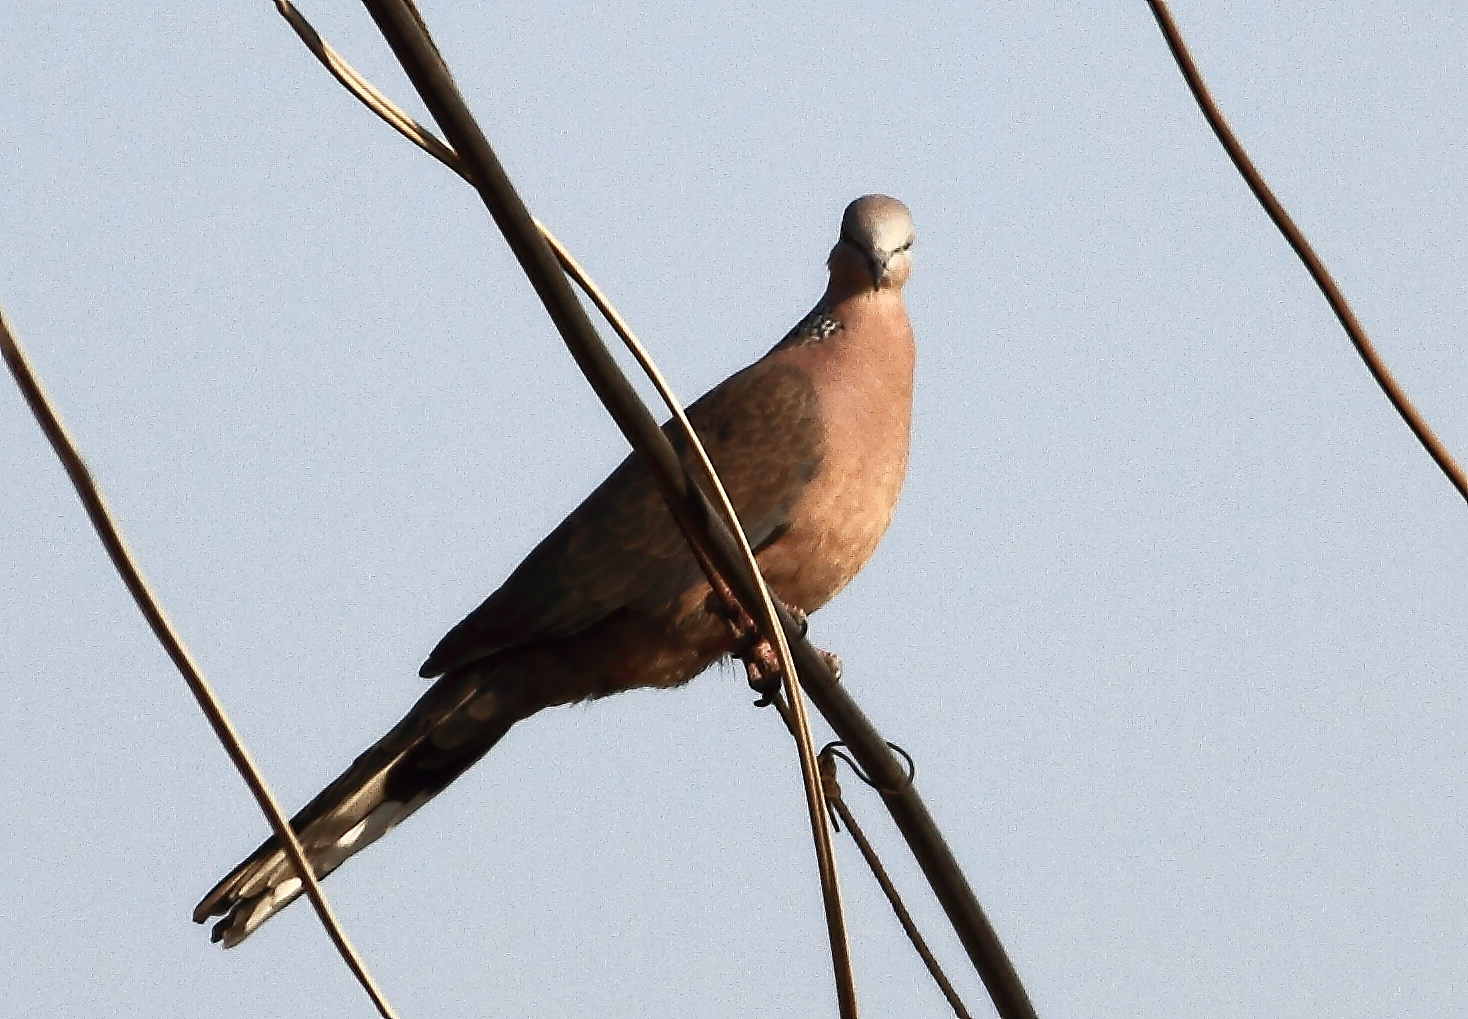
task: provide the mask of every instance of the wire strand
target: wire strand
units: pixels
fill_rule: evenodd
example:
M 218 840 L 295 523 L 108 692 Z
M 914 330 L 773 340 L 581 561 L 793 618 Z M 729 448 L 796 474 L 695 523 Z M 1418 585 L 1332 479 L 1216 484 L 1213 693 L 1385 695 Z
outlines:
M 1378 386 L 1445 476 L 1463 498 L 1468 502 L 1468 478 L 1391 374 L 1326 267 L 1262 177 L 1214 101 L 1164 0 L 1147 0 L 1171 52 L 1204 117 L 1258 201 L 1295 252 L 1326 299 Z
M 822 776 L 826 787 L 826 801 L 849 833 L 888 901 L 911 944 L 953 1010 L 957 1019 L 970 1019 L 970 1014 L 918 928 L 881 860 L 844 801 L 837 777 L 836 758 L 844 759 L 863 782 L 873 784 L 848 757 L 828 745 L 821 753 Z
M 209 684 L 165 614 L 133 558 L 87 466 L 0 310 L 0 351 L 36 419 L 66 471 L 103 546 L 124 583 L 160 643 L 184 679 L 213 730 L 252 793 L 303 884 L 305 892 L 334 946 L 384 1019 L 396 1019 L 395 1013 L 351 944 L 329 904 L 289 822 Z

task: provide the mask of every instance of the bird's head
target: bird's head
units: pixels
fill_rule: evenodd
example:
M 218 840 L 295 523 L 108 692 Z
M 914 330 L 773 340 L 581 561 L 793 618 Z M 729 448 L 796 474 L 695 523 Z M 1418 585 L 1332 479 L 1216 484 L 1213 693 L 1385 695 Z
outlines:
M 915 235 L 911 218 L 906 206 L 898 200 L 882 195 L 868 195 L 853 201 L 845 210 L 839 239 L 827 260 L 833 283 L 839 282 L 858 290 L 900 289 L 909 277 L 911 269 L 911 250 Z

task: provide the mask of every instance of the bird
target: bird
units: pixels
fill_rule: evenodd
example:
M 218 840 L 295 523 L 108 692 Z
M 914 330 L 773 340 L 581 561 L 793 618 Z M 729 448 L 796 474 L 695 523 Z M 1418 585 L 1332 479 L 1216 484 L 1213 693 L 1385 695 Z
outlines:
M 432 685 L 397 724 L 304 807 L 291 822 L 317 877 L 324 877 L 435 796 L 492 748 L 514 725 L 544 708 L 593 699 L 629 689 L 677 687 L 738 650 L 740 638 L 689 550 L 641 457 L 633 453 L 534 548 L 498 589 L 442 638 L 419 671 Z M 892 518 L 907 466 L 915 349 L 902 292 L 912 268 L 913 225 L 907 206 L 886 195 L 867 195 L 848 204 L 827 262 L 829 281 L 817 304 L 767 353 L 690 404 L 687 414 L 726 487 L 770 590 L 794 611 L 813 613 L 845 586 L 872 555 Z M 219 915 L 210 939 L 232 948 L 301 894 L 302 884 L 273 835 L 206 894 L 192 914 L 197 924 Z M 689 473 L 696 475 L 686 442 L 667 424 L 666 432 Z

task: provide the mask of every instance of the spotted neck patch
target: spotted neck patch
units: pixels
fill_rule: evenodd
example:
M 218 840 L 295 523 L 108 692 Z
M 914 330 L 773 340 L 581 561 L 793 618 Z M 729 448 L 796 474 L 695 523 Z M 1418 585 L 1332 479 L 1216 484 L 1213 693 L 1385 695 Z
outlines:
M 844 328 L 842 322 L 833 316 L 826 307 L 818 305 L 799 322 L 780 342 L 777 346 L 781 348 L 823 342 Z

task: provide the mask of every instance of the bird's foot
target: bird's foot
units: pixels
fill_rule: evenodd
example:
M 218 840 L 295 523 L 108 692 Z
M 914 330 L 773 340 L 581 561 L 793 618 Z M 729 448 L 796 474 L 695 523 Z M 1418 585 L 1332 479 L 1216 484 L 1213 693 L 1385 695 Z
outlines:
M 737 655 L 745 664 L 748 683 L 752 689 L 760 695 L 760 699 L 755 702 L 756 706 L 768 706 L 781 689 L 782 679 L 782 669 L 778 654 L 771 642 L 751 629 L 743 640 Z
M 748 683 L 760 696 L 754 705 L 760 707 L 771 705 L 782 687 L 782 672 L 777 654 L 769 642 L 761 638 L 749 646 L 740 656 L 745 663 Z M 834 679 L 839 683 L 843 674 L 843 665 L 837 654 L 815 647 L 816 652 L 830 670 Z
M 736 607 L 728 622 L 736 637 L 737 643 L 734 655 L 745 663 L 748 684 L 760 697 L 755 706 L 768 706 L 781 689 L 782 668 L 778 653 L 770 640 L 759 634 L 758 628 L 742 607 Z M 808 614 L 800 607 L 781 601 L 802 638 L 808 631 Z M 839 680 L 841 670 L 840 661 L 834 654 L 816 649 Z
M 744 659 L 749 686 L 761 696 L 753 703 L 757 708 L 773 704 L 782 687 L 782 675 L 777 664 L 772 668 L 760 661 L 758 657 L 753 655 Z
M 795 624 L 801 636 L 807 636 L 809 627 L 809 621 L 807 613 L 799 607 L 791 604 L 782 602 L 786 610 Z

